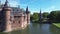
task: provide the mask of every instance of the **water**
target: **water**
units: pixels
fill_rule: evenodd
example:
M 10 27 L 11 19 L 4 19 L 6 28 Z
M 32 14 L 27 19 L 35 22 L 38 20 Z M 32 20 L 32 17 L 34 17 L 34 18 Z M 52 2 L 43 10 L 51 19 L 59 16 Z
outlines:
M 54 25 L 50 24 L 42 24 L 34 23 L 30 23 L 30 26 L 29 24 L 27 28 L 23 30 L 15 31 L 7 33 L 3 33 L 1 32 L 0 34 L 60 34 L 60 29 L 55 27 Z

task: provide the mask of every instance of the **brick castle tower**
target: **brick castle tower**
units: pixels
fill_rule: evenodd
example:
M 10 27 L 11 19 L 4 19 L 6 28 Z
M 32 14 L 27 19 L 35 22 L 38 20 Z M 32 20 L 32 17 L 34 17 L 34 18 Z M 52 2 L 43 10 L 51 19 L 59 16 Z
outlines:
M 6 2 L 5 2 L 4 7 L 3 7 L 1 12 L 2 12 L 2 15 L 1 16 L 3 16 L 2 20 L 3 21 L 2 24 L 4 24 L 2 25 L 3 26 L 3 29 L 1 29 L 6 31 L 11 31 L 10 13 L 11 14 L 10 12 L 11 12 L 11 8 L 9 8 L 7 3 L 9 2 L 6 0 Z M 4 25 L 4 26 L 3 26 Z

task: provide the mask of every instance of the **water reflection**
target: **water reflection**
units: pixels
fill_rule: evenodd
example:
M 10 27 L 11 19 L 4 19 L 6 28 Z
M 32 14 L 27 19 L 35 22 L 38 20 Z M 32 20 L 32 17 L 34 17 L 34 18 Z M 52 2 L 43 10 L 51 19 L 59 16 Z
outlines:
M 50 30 L 49 26 L 50 28 L 50 24 L 37 24 L 36 26 L 36 22 L 33 26 L 33 27 L 30 28 L 31 32 L 29 33 L 33 34 L 31 33 L 36 34 L 51 34 Z M 34 25 L 35 25 L 35 26 L 34 27 Z
M 22 30 L 14 31 L 7 33 L 0 33 L 1 34 L 60 34 L 60 29 L 56 28 L 54 25 L 50 24 L 41 24 L 35 23 L 31 23 L 26 29 Z

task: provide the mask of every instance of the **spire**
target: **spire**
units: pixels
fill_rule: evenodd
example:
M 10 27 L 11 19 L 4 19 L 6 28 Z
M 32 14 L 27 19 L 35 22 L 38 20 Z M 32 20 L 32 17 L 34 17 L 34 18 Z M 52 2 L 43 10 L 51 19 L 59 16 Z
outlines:
M 40 16 L 41 14 L 41 8 L 40 10 Z
M 41 10 L 40 8 L 40 12 L 39 16 L 40 14 L 40 18 L 41 20 L 42 16 Z
M 27 14 L 28 12 L 28 7 L 27 5 L 26 12 Z
M 8 7 L 8 0 L 6 0 L 6 3 L 5 1 L 4 7 Z
M 42 17 L 41 8 L 40 10 L 40 19 Z
M 41 23 L 42 15 L 41 10 L 40 8 L 39 19 L 40 24 Z

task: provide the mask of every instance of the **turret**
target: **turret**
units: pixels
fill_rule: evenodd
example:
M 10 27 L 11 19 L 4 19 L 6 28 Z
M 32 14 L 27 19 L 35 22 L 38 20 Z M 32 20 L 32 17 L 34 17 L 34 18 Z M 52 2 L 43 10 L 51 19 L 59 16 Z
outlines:
M 30 12 L 28 10 L 28 5 L 26 9 L 27 18 L 27 22 L 29 25 L 30 21 Z
M 11 31 L 11 23 L 10 18 L 11 20 L 10 15 L 11 15 L 10 11 L 11 13 L 11 8 L 8 7 L 8 1 L 6 0 L 6 1 L 2 10 L 3 14 L 5 17 L 4 16 L 5 26 L 5 30 L 6 32 Z

